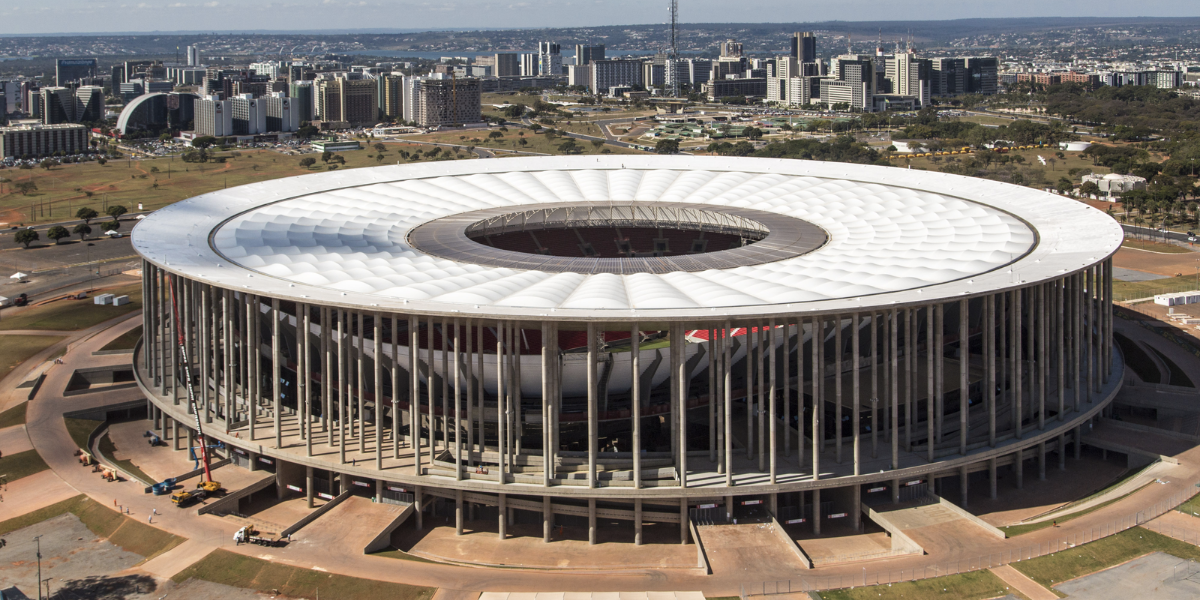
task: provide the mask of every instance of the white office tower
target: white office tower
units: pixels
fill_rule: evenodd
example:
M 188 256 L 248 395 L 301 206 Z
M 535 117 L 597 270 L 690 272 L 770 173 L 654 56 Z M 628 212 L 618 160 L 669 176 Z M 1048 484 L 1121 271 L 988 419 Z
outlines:
M 189 66 L 200 66 L 200 52 L 197 46 L 191 45 L 186 47 L 186 64 Z
M 537 56 L 538 64 L 536 74 L 542 76 L 551 76 L 556 77 L 562 75 L 562 61 L 560 45 L 554 42 L 540 42 Z
M 233 135 L 233 121 L 232 100 L 222 100 L 216 95 L 211 95 L 196 100 L 194 113 L 195 133 L 199 136 L 226 136 Z

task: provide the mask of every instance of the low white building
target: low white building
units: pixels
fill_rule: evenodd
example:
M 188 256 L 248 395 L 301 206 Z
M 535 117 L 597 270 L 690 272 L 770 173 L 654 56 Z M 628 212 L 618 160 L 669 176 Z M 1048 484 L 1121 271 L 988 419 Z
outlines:
M 1085 175 L 1081 178 L 1081 183 L 1086 183 L 1091 182 L 1096 183 L 1100 190 L 1108 196 L 1119 196 L 1125 192 L 1133 190 L 1142 190 L 1146 189 L 1146 179 L 1138 176 L 1111 173 L 1106 175 L 1091 174 Z

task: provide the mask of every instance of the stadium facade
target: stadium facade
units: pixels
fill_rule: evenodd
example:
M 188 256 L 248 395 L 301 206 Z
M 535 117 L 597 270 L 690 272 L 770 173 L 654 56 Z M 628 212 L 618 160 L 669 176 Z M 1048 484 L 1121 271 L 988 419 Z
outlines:
M 594 541 L 597 518 L 630 524 L 630 541 L 642 542 L 643 525 L 675 528 L 686 543 L 690 521 L 733 519 L 748 506 L 766 507 L 778 520 L 812 525 L 843 517 L 859 528 L 863 503 L 897 501 L 922 493 L 938 478 L 956 478 L 965 504 L 968 485 L 987 485 L 996 496 L 998 469 L 1045 477 L 1047 456 L 1064 457 L 1119 390 L 1124 364 L 1112 341 L 1112 260 L 1123 236 L 1114 220 L 1081 202 L 1021 187 L 946 174 L 849 164 L 749 158 L 588 156 L 456 161 L 331 172 L 224 189 L 162 208 L 135 227 L 132 243 L 144 260 L 144 337 L 135 357 L 136 376 L 158 427 L 192 435 L 180 344 L 186 349 L 205 432 L 226 445 L 240 466 L 275 471 L 279 495 L 370 494 L 385 502 L 416 502 L 417 527 L 432 503 L 454 512 L 460 533 L 466 513 L 494 509 L 501 538 L 514 521 L 541 520 L 547 541 L 556 520 L 586 521 Z

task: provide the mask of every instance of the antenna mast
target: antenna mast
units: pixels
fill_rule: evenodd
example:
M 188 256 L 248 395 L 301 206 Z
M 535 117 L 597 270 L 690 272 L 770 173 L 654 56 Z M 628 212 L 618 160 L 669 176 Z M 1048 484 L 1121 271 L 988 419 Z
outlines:
M 680 86 L 678 74 L 678 54 L 676 37 L 677 33 L 678 0 L 669 0 L 669 7 L 671 15 L 670 43 L 671 57 L 669 68 L 671 79 L 671 91 L 673 99 L 680 97 Z

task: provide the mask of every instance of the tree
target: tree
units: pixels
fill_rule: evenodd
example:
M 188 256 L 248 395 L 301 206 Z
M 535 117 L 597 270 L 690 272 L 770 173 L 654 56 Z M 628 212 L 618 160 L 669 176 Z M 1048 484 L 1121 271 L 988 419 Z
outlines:
M 522 117 L 526 111 L 526 107 L 522 104 L 515 104 L 505 108 L 503 113 L 505 117 L 514 119 Z
M 106 214 L 113 218 L 114 221 L 118 221 L 120 217 L 128 212 L 127 208 L 121 205 L 110 205 L 105 211 Z
M 57 160 L 47 158 L 43 160 L 38 165 L 45 170 L 51 170 L 54 166 L 58 166 L 60 164 Z
M 14 238 L 17 243 L 23 244 L 26 249 L 28 249 L 29 245 L 34 242 L 39 240 L 40 238 L 39 234 L 34 230 L 30 229 L 22 229 L 15 234 Z
M 71 234 L 65 227 L 59 226 L 54 226 L 49 229 L 46 236 L 57 244 L 59 243 L 61 239 L 68 238 Z
M 490 131 L 487 137 L 490 139 L 498 140 L 503 138 L 503 134 L 499 131 Z
M 100 213 L 89 207 L 81 207 L 76 213 L 76 218 L 84 221 L 86 225 L 91 220 L 97 218 Z
M 37 187 L 36 183 L 29 181 L 23 181 L 21 182 L 17 182 L 14 186 L 18 192 L 25 196 L 32 192 L 37 191 Z
M 120 229 L 120 222 L 114 219 L 113 221 L 106 223 L 102 226 L 102 230 L 107 232 L 108 231 L 114 231 Z
M 754 127 L 746 127 L 743 131 L 743 135 L 749 139 L 754 140 L 760 139 L 764 133 L 761 129 Z
M 102 157 L 97 159 L 97 163 L 101 166 L 103 166 L 107 164 L 107 159 Z
M 217 138 L 213 136 L 199 136 L 201 137 L 194 138 L 191 143 L 192 147 L 199 149 L 203 149 L 216 144 Z
M 81 240 L 86 240 L 87 235 L 91 234 L 92 230 L 88 224 L 82 223 L 75 226 L 72 231 L 76 234 L 80 236 Z
M 377 143 L 372 147 L 378 152 L 383 152 L 386 150 L 386 146 L 382 143 Z
M 1098 196 L 1102 193 L 1098 185 L 1093 181 L 1087 181 L 1082 184 L 1079 189 L 1079 193 L 1083 196 L 1088 197 L 1095 195 Z
M 322 152 L 321 157 L 322 162 L 328 163 L 333 156 L 333 152 L 327 150 Z
M 679 141 L 672 139 L 661 139 L 656 142 L 655 152 L 658 154 L 674 154 L 679 152 Z
M 304 168 L 308 168 L 312 166 L 316 163 L 316 159 L 312 157 L 305 157 L 299 161 L 299 165 Z

